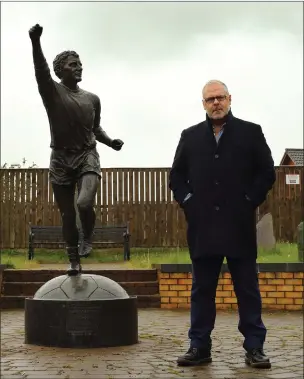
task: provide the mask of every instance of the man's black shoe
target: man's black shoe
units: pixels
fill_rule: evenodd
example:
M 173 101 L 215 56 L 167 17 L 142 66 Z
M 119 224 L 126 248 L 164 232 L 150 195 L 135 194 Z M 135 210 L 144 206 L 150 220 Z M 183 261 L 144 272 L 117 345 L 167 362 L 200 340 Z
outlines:
M 178 366 L 193 366 L 212 362 L 212 360 L 210 350 L 205 349 L 193 348 L 191 347 L 187 352 L 187 353 L 182 356 L 178 357 L 177 362 Z
M 263 368 L 267 369 L 271 368 L 271 364 L 269 359 L 264 353 L 263 349 L 261 348 L 259 349 L 253 349 L 247 352 L 245 356 L 245 363 L 250 366 L 254 368 Z

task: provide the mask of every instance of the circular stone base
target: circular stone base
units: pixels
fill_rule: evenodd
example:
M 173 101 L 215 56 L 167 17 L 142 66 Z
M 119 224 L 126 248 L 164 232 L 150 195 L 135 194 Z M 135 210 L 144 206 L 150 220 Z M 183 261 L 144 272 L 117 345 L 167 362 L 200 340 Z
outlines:
M 25 343 L 30 344 L 47 346 L 77 348 L 87 348 L 121 346 L 136 344 L 138 340 L 138 320 L 137 297 L 129 297 L 121 286 L 107 278 L 95 275 L 82 274 L 75 277 L 61 276 L 53 279 L 43 285 L 36 293 L 34 297 L 25 299 Z M 96 290 L 94 287 L 96 281 Z

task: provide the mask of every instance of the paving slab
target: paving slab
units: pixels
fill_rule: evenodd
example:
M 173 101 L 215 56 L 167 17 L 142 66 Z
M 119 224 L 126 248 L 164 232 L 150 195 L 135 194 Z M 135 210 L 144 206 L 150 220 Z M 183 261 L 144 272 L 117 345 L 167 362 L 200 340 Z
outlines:
M 213 362 L 206 366 L 184 368 L 176 365 L 177 356 L 184 353 L 188 348 L 189 341 L 187 335 L 189 324 L 189 310 L 139 309 L 139 344 L 125 347 L 87 349 L 71 349 L 42 347 L 24 344 L 24 310 L 2 310 L 1 315 L 1 379 L 42 379 L 47 378 L 54 379 L 92 379 L 159 378 L 174 379 L 178 378 L 231 379 L 254 379 L 258 378 L 269 379 L 303 379 L 303 319 L 302 314 L 297 312 L 287 313 L 265 313 L 263 318 L 268 330 L 267 341 L 265 345 L 265 351 L 270 356 L 272 363 L 272 368 L 267 370 L 259 370 L 248 367 L 244 362 L 243 339 L 237 329 L 238 315 L 234 312 L 218 312 L 215 329 L 213 333 Z

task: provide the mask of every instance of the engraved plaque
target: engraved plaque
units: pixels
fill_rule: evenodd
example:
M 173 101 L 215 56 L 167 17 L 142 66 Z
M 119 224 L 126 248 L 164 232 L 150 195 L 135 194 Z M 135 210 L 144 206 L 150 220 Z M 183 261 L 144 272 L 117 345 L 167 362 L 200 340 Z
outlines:
M 137 301 L 137 297 L 130 297 L 125 299 L 84 301 L 62 300 L 49 301 L 51 300 L 25 298 L 25 343 L 51 347 L 51 346 L 75 348 L 92 348 L 103 347 L 126 346 L 138 343 L 138 324 Z M 122 314 L 124 317 L 124 322 L 122 322 Z
M 95 334 L 99 327 L 100 313 L 101 307 L 97 307 L 92 304 L 92 305 L 88 302 L 79 303 L 69 304 L 67 308 L 66 327 L 66 332 L 76 335 L 86 335 Z

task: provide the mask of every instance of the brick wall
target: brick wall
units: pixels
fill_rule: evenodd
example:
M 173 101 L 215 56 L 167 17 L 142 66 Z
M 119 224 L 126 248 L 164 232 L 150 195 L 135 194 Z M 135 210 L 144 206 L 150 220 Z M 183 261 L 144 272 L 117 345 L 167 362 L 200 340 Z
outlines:
M 303 309 L 303 294 L 304 276 L 303 272 L 264 271 L 259 273 L 259 282 L 262 299 L 263 307 L 267 309 L 288 310 L 290 311 Z M 165 272 L 163 271 L 172 271 L 171 267 L 163 268 L 171 265 L 161 265 L 158 272 L 159 280 L 159 287 L 161 299 L 161 308 L 190 308 L 190 294 L 192 282 L 192 275 L 188 268 L 188 272 Z M 229 272 L 222 272 L 219 279 L 216 298 L 216 305 L 217 309 L 237 309 L 237 300 L 233 288 L 231 277 Z M 174 271 L 187 271 L 184 269 L 177 269 Z M 189 266 L 187 265 L 179 265 L 182 266 Z

